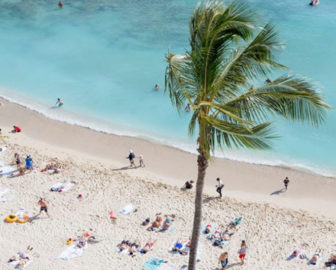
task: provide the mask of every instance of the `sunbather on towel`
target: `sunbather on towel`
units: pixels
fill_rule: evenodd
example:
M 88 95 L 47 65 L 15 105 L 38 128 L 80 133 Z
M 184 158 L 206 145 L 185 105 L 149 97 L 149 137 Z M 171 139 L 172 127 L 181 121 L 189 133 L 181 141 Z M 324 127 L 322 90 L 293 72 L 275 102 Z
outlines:
M 190 250 L 191 243 L 190 239 L 180 251 L 181 255 L 188 255 Z
M 336 255 L 334 254 L 332 254 L 330 258 L 325 264 L 326 267 L 336 266 Z
M 212 225 L 211 224 L 207 224 L 204 231 L 205 234 L 209 234 L 210 233 L 212 229 Z
M 119 252 L 123 252 L 125 250 L 130 248 L 130 242 L 128 240 L 124 240 L 118 245 L 119 249 Z
M 45 172 L 50 170 L 54 171 L 51 173 L 56 174 L 60 172 L 60 166 L 58 166 L 58 165 L 54 163 L 49 163 L 51 164 L 47 164 L 45 168 L 41 170 L 41 172 Z
M 183 244 L 182 242 L 179 238 L 173 246 L 172 251 L 175 252 L 180 252 L 181 248 L 182 250 Z
M 220 230 L 216 230 L 213 234 L 208 236 L 208 239 L 212 241 L 213 242 L 216 240 L 221 240 L 221 232 Z
M 169 229 L 173 221 L 173 219 L 168 216 L 166 216 L 166 218 L 164 222 L 163 221 L 163 225 L 161 231 L 165 231 Z
M 151 250 L 153 246 L 156 242 L 156 240 L 152 241 L 154 240 L 148 240 L 144 247 L 140 250 L 140 253 L 145 254 L 150 250 Z
M 222 241 L 229 241 L 231 238 L 230 234 L 227 232 L 223 232 L 225 233 L 222 233 L 220 238 L 221 238 Z
M 134 241 L 136 242 L 130 243 L 129 252 L 130 255 L 135 256 L 136 251 L 137 252 L 140 245 L 139 241 Z
M 317 249 L 315 253 L 311 259 L 310 259 L 309 263 L 313 265 L 316 265 L 318 261 L 321 256 L 321 249 Z
M 29 252 L 30 252 L 34 249 L 32 248 L 34 247 L 28 246 L 25 251 L 20 251 L 15 255 L 11 257 L 8 261 L 8 263 L 16 261 L 26 260 L 30 260 L 30 257 L 28 256 Z
M 162 223 L 162 218 L 160 214 L 157 214 L 155 220 L 151 225 L 151 226 L 146 229 L 149 231 L 156 231 L 161 227 Z

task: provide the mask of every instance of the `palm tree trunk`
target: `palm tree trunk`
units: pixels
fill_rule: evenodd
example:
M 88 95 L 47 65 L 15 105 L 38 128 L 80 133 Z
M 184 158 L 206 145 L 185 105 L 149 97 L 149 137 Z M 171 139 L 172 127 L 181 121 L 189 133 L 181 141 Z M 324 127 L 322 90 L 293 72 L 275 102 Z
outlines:
M 202 216 L 202 197 L 203 193 L 204 181 L 205 176 L 208 165 L 208 161 L 202 150 L 198 149 L 199 153 L 197 161 L 198 163 L 198 174 L 196 186 L 196 191 L 195 206 L 193 226 L 192 237 L 191 241 L 189 261 L 188 270 L 195 270 L 196 268 L 197 251 L 200 235 Z

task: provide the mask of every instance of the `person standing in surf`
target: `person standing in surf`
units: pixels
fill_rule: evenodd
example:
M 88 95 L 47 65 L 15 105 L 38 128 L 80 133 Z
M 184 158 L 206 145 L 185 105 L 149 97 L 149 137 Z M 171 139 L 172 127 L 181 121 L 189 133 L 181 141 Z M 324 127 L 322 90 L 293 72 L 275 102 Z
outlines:
M 60 98 L 58 98 L 55 106 L 60 107 L 64 104 L 63 103 Z

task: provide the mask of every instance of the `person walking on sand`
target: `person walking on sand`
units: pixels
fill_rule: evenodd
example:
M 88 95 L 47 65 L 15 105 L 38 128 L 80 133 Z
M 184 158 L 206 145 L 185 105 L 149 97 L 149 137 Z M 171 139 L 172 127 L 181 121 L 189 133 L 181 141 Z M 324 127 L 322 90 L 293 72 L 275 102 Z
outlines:
M 133 168 L 137 167 L 136 166 L 134 161 L 135 157 L 135 155 L 133 151 L 134 150 L 130 150 L 127 159 L 129 159 L 130 163 L 130 167 Z
M 38 204 L 40 207 L 40 211 L 38 215 L 39 216 L 43 211 L 48 215 L 46 216 L 50 217 L 48 213 L 48 210 L 46 202 L 41 198 L 40 198 L 38 202 Z
M 290 181 L 287 176 L 283 181 L 285 188 L 286 192 L 287 191 L 288 185 Z
M 139 167 L 143 167 L 141 168 L 145 167 L 145 165 L 143 155 L 140 155 L 139 158 Z
M 224 252 L 223 254 L 222 252 L 219 258 L 219 262 L 221 266 L 221 270 L 226 270 L 228 265 L 228 252 Z
M 19 155 L 20 154 L 16 153 L 14 155 L 16 166 L 17 164 L 17 168 L 19 168 L 21 164 L 21 160 Z
M 222 190 L 224 186 L 224 185 L 220 179 L 219 177 L 215 180 L 217 180 L 217 183 L 216 188 L 217 188 L 216 190 L 219 194 L 220 197 L 222 197 Z
M 241 246 L 238 252 L 239 256 L 239 258 L 241 261 L 241 265 L 245 264 L 244 263 L 244 260 L 246 255 L 247 247 L 247 245 L 244 239 L 243 241 L 242 239 Z

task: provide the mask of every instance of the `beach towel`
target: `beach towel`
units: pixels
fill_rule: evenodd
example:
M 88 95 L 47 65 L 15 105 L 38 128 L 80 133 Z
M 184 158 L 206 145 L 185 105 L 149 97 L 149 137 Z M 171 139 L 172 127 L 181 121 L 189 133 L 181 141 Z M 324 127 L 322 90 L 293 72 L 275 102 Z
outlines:
M 23 269 L 29 265 L 33 260 L 33 259 L 28 260 L 26 261 L 22 259 L 23 260 L 13 261 L 9 263 L 14 266 L 14 269 Z M 18 264 L 20 263 L 20 261 L 26 262 L 22 265 Z
M 50 189 L 50 191 L 54 191 L 59 192 L 62 190 L 62 192 L 66 192 L 70 190 L 74 185 L 74 183 L 72 182 L 64 182 L 66 183 L 57 182 L 57 183 L 53 185 Z
M 1 188 L 0 186 L 0 202 L 3 202 L 8 201 L 13 199 L 13 197 L 11 196 L 5 196 L 7 197 L 3 196 L 8 193 L 10 190 L 6 188 Z
M 242 219 L 242 217 L 239 217 L 230 222 L 230 225 L 235 226 L 239 225 L 241 223 Z
M 81 248 L 76 245 L 77 244 L 73 244 L 68 247 L 60 254 L 59 259 L 61 259 L 67 261 L 74 258 L 82 256 L 83 254 L 84 249 L 88 248 L 87 247 L 87 245 Z
M 158 268 L 164 261 L 154 257 L 152 258 L 143 265 L 143 268 L 147 270 L 154 270 L 158 269 Z
M 178 268 L 174 265 L 167 263 L 163 263 L 156 269 L 159 270 L 178 270 Z
M 20 218 L 25 218 L 23 217 L 28 215 L 28 211 L 22 208 L 21 208 L 16 212 L 16 216 L 18 216 Z
M 119 212 L 120 214 L 125 215 L 129 214 L 135 211 L 135 209 L 133 205 L 133 203 L 132 205 L 131 203 L 127 205 L 122 208 Z
M 5 163 L 0 161 L 0 175 L 10 175 L 16 171 L 18 170 L 10 166 L 5 164 Z

